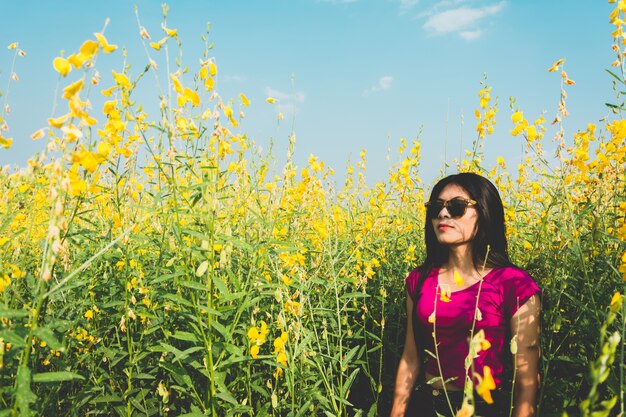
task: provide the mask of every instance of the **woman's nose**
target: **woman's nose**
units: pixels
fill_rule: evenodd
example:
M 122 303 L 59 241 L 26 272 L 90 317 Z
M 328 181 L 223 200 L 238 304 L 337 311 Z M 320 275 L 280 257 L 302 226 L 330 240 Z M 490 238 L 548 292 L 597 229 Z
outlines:
M 446 206 L 443 206 L 439 213 L 437 217 L 440 218 L 449 218 L 451 217 L 448 211 Z

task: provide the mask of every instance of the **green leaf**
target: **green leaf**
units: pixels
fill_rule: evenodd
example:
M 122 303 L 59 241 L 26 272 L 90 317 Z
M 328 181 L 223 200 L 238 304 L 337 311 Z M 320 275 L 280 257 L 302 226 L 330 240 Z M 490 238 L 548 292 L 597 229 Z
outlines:
M 9 330 L 2 330 L 4 331 L 0 331 L 0 338 L 5 340 L 6 342 L 10 342 L 14 347 L 18 347 L 23 348 L 25 345 L 24 336 L 19 336 L 16 332 Z
M 207 291 L 210 289 L 204 284 L 199 282 L 191 281 L 184 281 L 180 282 L 180 285 L 184 287 L 189 288 L 196 290 L 203 291 Z
M 233 395 L 228 391 L 221 391 L 216 394 L 217 397 L 231 404 L 235 405 L 239 405 L 239 404 Z
M 211 326 L 216 330 L 217 330 L 224 339 L 228 340 L 230 339 L 230 335 L 228 329 L 220 323 L 216 321 L 212 321 Z
M 360 370 L 359 368 L 355 368 L 350 375 L 346 380 L 342 388 L 342 396 L 346 398 L 348 397 L 348 394 L 353 383 Z
M 90 401 L 92 403 L 115 403 L 122 402 L 123 398 L 119 396 L 115 395 L 103 395 L 97 397 Z
M 0 318 L 7 318 L 5 319 L 14 318 L 27 317 L 29 314 L 29 312 L 24 310 L 0 308 Z
M 356 299 L 361 298 L 366 298 L 370 297 L 367 293 L 359 292 L 352 292 L 348 293 L 342 294 L 340 298 Z
M 179 353 L 173 357 L 172 361 L 175 362 L 181 360 L 187 359 L 191 354 L 205 349 L 205 347 L 203 346 L 194 346 Z
M 620 77 L 616 74 L 615 73 L 608 69 L 605 70 L 611 75 L 619 82 L 623 84 L 625 84 L 625 81 Z
M 65 347 L 56 337 L 53 331 L 46 327 L 37 327 L 33 332 L 34 335 L 47 344 L 50 349 L 53 349 L 61 352 L 65 352 Z
M 164 298 L 174 302 L 180 305 L 188 306 L 189 307 L 193 307 L 193 304 L 184 298 L 180 296 L 175 294 L 168 293 L 161 296 Z
M 67 371 L 60 371 L 56 372 L 50 372 L 40 373 L 34 374 L 32 380 L 36 383 L 40 383 L 57 382 L 75 380 L 84 380 L 85 378 L 81 375 L 73 372 Z
M 154 284 L 170 280 L 179 276 L 185 275 L 185 273 L 183 272 L 177 272 L 175 273 L 165 274 L 158 277 L 151 281 Z
M 178 331 L 178 330 L 174 332 L 171 337 L 180 340 L 192 342 L 199 342 L 199 341 L 198 337 L 194 334 L 189 332 L 182 331 Z
M 213 276 L 211 280 L 212 280 L 213 284 L 218 290 L 221 294 L 222 296 L 226 296 L 230 295 L 230 292 L 227 287 L 225 283 L 219 277 L 215 276 Z
M 341 363 L 342 368 L 346 368 L 351 361 L 354 356 L 356 355 L 359 350 L 360 349 L 364 347 L 365 346 L 356 346 L 350 350 L 345 356 Z M 362 356 L 362 351 L 361 353 L 359 356 Z
M 133 375 L 133 379 L 146 380 L 154 380 L 155 378 L 155 376 L 150 374 L 144 373 L 138 373 L 140 374 Z
M 16 401 L 20 411 L 20 415 L 25 416 L 31 415 L 30 404 L 36 401 L 37 397 L 31 390 L 30 383 L 31 385 L 31 372 L 29 368 L 25 366 L 20 366 L 17 375 L 17 381 Z

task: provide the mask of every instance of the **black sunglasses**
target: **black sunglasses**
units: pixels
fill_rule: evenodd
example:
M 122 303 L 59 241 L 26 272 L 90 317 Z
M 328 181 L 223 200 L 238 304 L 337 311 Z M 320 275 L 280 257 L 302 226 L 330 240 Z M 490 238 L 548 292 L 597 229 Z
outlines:
M 477 204 L 476 200 L 468 199 L 464 199 L 459 197 L 446 201 L 436 200 L 438 201 L 430 201 L 425 203 L 427 218 L 431 219 L 437 217 L 443 208 L 445 207 L 452 218 L 458 218 L 463 216 L 466 212 L 468 206 L 472 206 Z

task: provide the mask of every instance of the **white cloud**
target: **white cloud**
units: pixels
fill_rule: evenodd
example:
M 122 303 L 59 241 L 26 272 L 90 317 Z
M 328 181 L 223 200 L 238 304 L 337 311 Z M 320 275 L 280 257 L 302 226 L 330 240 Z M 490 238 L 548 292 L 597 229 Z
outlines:
M 419 0 L 399 0 L 400 5 L 399 6 L 400 11 L 400 15 L 404 15 L 405 14 L 416 5 L 419 3 Z
M 223 77 L 223 81 L 232 82 L 242 82 L 247 80 L 246 77 L 235 74 L 230 75 L 228 74 Z
M 266 87 L 265 92 L 268 97 L 273 97 L 278 100 L 291 101 L 295 102 L 300 103 L 304 102 L 305 98 L 304 93 L 300 92 L 291 93 L 286 93 L 279 90 L 274 89 L 270 87 Z
M 482 36 L 483 32 L 482 30 L 475 30 L 473 31 L 461 31 L 459 34 L 462 38 L 469 41 L 477 39 Z
M 353 3 L 359 0 L 318 0 L 325 3 L 338 4 L 342 4 Z
M 442 10 L 448 9 L 464 3 L 466 3 L 470 0 L 440 0 L 433 5 L 428 9 L 418 14 L 416 17 L 418 19 L 432 16 Z
M 434 31 L 437 33 L 464 32 L 463 39 L 475 39 L 480 36 L 480 30 L 471 30 L 474 25 L 484 18 L 499 13 L 507 3 L 503 1 L 502 2 L 481 8 L 461 7 L 440 12 L 433 14 L 428 18 L 423 27 Z
M 302 104 L 305 100 L 305 93 L 297 91 L 293 93 L 288 93 L 268 87 L 265 87 L 265 93 L 266 97 L 273 97 L 276 101 L 275 105 L 278 112 L 282 113 L 284 117 L 289 117 L 299 112 L 300 108 L 299 104 Z
M 386 75 L 379 78 L 378 83 L 367 89 L 363 91 L 362 96 L 366 97 L 374 93 L 385 91 L 390 89 L 394 80 L 393 76 Z

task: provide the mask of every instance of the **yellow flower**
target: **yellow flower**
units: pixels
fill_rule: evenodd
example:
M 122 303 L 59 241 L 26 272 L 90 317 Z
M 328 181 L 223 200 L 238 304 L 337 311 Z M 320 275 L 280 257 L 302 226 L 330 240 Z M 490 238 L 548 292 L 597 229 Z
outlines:
M 214 78 L 210 77 L 205 79 L 205 89 L 208 91 L 212 91 L 214 87 L 215 83 L 215 82 Z
M 84 55 L 78 54 L 71 54 L 71 55 L 67 57 L 67 61 L 73 66 L 77 69 L 81 67 L 84 63 L 86 61 L 86 57 Z
M 62 126 L 61 129 L 63 131 L 65 139 L 69 142 L 74 142 L 81 138 L 82 134 L 81 130 L 77 128 L 74 124 L 72 124 L 68 126 Z
M 112 150 L 112 145 L 106 142 L 100 142 L 97 146 L 97 151 L 98 155 L 102 158 L 105 158 L 109 155 Z
M 112 74 L 117 85 L 124 89 L 128 89 L 132 86 L 128 78 L 125 74 L 112 71 Z
M 285 344 L 288 338 L 288 337 L 287 333 L 283 331 L 280 336 L 275 339 L 273 345 L 274 343 L 275 352 L 280 352 L 284 351 L 285 347 Z
M 260 348 L 259 346 L 255 344 L 256 345 L 251 346 L 250 349 L 250 355 L 253 357 L 251 358 L 257 359 L 259 354 Z
M 462 406 L 457 412 L 455 417 L 471 417 L 474 413 L 474 407 L 467 401 L 466 397 L 463 402 Z
M 47 128 L 42 128 L 33 133 L 31 136 L 32 139 L 35 140 L 41 139 L 45 134 L 45 132 Z
M 86 191 L 87 187 L 85 182 L 78 172 L 78 164 L 73 164 L 70 170 L 67 175 L 68 182 L 69 187 L 65 190 L 73 196 L 77 196 L 81 194 Z
M 268 97 L 267 99 L 266 97 L 266 102 L 271 103 L 269 104 L 274 104 L 276 101 L 276 99 L 272 97 Z
M 183 97 L 185 98 L 185 102 L 190 101 L 194 107 L 199 105 L 200 103 L 200 99 L 198 93 L 188 88 L 185 88 L 183 92 Z
M 56 57 L 53 61 L 53 68 L 58 72 L 64 77 L 71 71 L 71 67 L 70 62 L 66 59 L 62 57 Z
M 81 79 L 66 87 L 63 91 L 63 98 L 65 99 L 69 99 L 71 98 L 79 92 L 83 87 L 84 83 L 82 79 Z
M 511 118 L 514 124 L 516 124 L 520 123 L 523 119 L 523 113 L 519 111 L 515 111 L 517 112 L 514 112 Z
M 559 59 L 550 67 L 548 71 L 551 72 L 556 72 L 561 64 L 566 60 L 564 59 Z
M 264 321 L 260 321 L 260 326 L 254 326 L 249 328 L 247 335 L 249 339 L 252 344 L 260 345 L 264 344 L 266 340 L 266 336 L 268 332 L 267 325 Z
M 240 95 L 240 99 L 241 99 L 243 105 L 246 107 L 250 105 L 250 101 L 248 99 L 245 94 L 241 93 Z
M 168 36 L 172 37 L 176 37 L 177 35 L 177 30 L 175 29 L 170 29 L 166 27 L 163 24 L 162 28 L 166 33 Z
M 528 140 L 532 142 L 533 141 L 536 139 L 537 139 L 538 135 L 536 129 L 537 128 L 533 125 L 529 126 L 528 126 L 526 130 Z
M 211 61 L 209 64 L 209 73 L 212 77 L 213 76 L 217 75 L 217 67 L 215 63 L 216 62 Z
M 480 341 L 480 345 L 482 350 L 487 350 L 491 347 L 491 343 L 486 339 L 484 339 Z
M 460 287 L 464 285 L 465 283 L 460 274 L 456 271 L 455 270 L 453 275 L 456 285 Z
M 86 60 L 89 60 L 97 53 L 98 49 L 98 43 L 92 40 L 88 40 L 83 43 L 79 49 L 79 55 L 86 57 Z
M 491 370 L 489 366 L 484 366 L 483 372 L 483 376 L 479 384 L 476 389 L 476 392 L 489 404 L 493 404 L 493 399 L 491 395 L 491 391 L 496 389 L 495 381 L 494 381 Z
M 174 74 L 170 74 L 170 78 L 173 84 L 174 88 L 174 89 L 177 93 L 182 94 L 183 92 L 183 87 L 180 81 L 176 75 Z
M 610 303 L 610 307 L 611 311 L 616 312 L 620 309 L 623 301 L 623 298 L 620 292 L 615 292 L 612 298 Z
M 103 34 L 99 33 L 94 33 L 94 34 L 100 45 L 105 53 L 110 53 L 116 50 L 117 49 L 117 45 L 115 45 L 109 44 L 106 38 Z
M 432 324 L 436 323 L 435 322 L 435 314 L 433 310 L 433 313 L 430 314 L 428 318 L 428 322 Z
M 0 134 L 0 146 L 1 146 L 8 149 L 9 148 L 11 147 L 13 140 L 12 138 L 6 138 L 1 135 L 3 134 Z
M 298 301 L 294 301 L 290 299 L 288 299 L 285 303 L 285 311 L 293 315 L 293 316 L 297 316 L 301 314 L 301 305 Z
M 168 37 L 167 36 L 156 42 L 151 42 L 150 45 L 153 49 L 157 50 L 157 51 L 161 49 L 162 45 L 167 41 Z
M 3 274 L 1 275 L 0 276 L 0 293 L 4 291 L 6 287 L 10 284 L 11 280 L 9 276 L 7 274 Z
M 92 319 L 94 314 L 94 312 L 90 309 L 84 313 L 84 316 L 88 321 Z
M 443 302 L 450 302 L 451 300 L 451 291 L 449 287 L 447 285 L 443 287 L 441 286 L 439 287 L 441 292 L 440 293 L 440 300 Z
M 118 88 L 118 86 L 114 86 L 107 89 L 101 91 L 101 94 L 107 97 L 113 96 L 112 95 L 113 91 Z
M 48 120 L 48 124 L 53 127 L 58 128 L 60 128 L 67 120 L 69 116 L 68 114 L 55 118 L 49 118 Z

